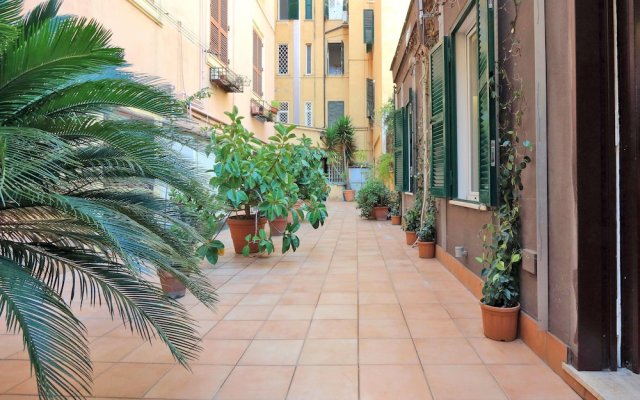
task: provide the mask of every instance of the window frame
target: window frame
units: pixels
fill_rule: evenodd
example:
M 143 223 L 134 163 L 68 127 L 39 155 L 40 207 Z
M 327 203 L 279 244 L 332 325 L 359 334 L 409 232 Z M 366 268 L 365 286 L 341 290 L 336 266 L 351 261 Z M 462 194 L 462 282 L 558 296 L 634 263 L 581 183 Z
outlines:
M 329 121 L 330 113 L 330 103 L 341 103 L 342 105 L 342 115 L 335 119 L 334 124 L 340 118 L 345 116 L 345 109 L 346 105 L 344 100 L 327 100 L 327 107 L 326 126 L 328 127 L 332 126 L 331 125 Z
M 289 44 L 287 43 L 279 43 L 277 46 L 277 62 L 278 60 L 277 67 L 277 75 L 284 76 L 289 75 Z M 282 46 L 286 47 L 286 70 L 285 72 L 281 72 L 281 50 L 280 50 Z
M 341 42 L 327 42 L 327 48 L 326 71 L 326 75 L 329 76 L 338 76 L 338 77 L 346 75 L 344 48 L 344 42 L 340 41 Z M 331 62 L 330 64 L 331 57 L 330 46 L 339 44 L 340 48 L 340 58 L 341 62 L 340 73 L 331 73 L 330 68 Z
M 278 112 L 277 113 L 276 123 L 280 123 L 287 124 L 289 123 L 289 111 L 290 113 L 289 101 L 280 101 L 279 108 Z M 286 115 L 286 120 L 282 121 L 281 115 Z M 283 110 L 283 106 L 286 106 L 286 110 Z
M 305 101 L 303 111 L 304 109 L 304 118 L 305 126 L 308 127 L 313 127 L 313 105 L 312 101 Z
M 313 0 L 305 0 L 305 20 L 313 20 Z
M 252 88 L 255 94 L 262 97 L 264 93 L 264 81 L 262 76 L 264 69 L 264 65 L 263 38 L 258 31 L 254 27 L 253 32 L 253 81 Z
M 312 43 L 306 43 L 305 46 L 305 63 L 306 61 L 305 70 L 305 75 L 308 76 L 312 75 L 313 71 L 313 55 L 312 51 L 313 48 Z

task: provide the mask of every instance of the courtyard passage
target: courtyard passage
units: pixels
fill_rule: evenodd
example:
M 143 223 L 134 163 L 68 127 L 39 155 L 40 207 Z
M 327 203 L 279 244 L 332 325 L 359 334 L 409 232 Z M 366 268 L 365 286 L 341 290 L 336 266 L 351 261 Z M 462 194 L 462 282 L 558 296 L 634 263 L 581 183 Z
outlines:
M 199 322 L 203 340 L 201 357 L 188 371 L 174 363 L 167 350 L 158 342 L 146 343 L 112 320 L 104 310 L 85 308 L 78 312 L 88 329 L 94 365 L 94 394 L 97 398 L 160 399 L 266 399 L 332 400 L 351 399 L 409 400 L 413 399 L 462 400 L 536 399 L 543 400 L 579 399 L 577 395 L 522 342 L 500 343 L 483 338 L 478 301 L 438 261 L 418 259 L 416 251 L 405 244 L 402 229 L 387 222 L 361 220 L 353 203 L 329 202 L 329 220 L 324 227 L 314 230 L 306 223 L 300 231 L 301 248 L 295 253 L 247 258 L 233 254 L 229 237 L 223 237 L 228 251 L 215 268 L 207 266 L 207 273 L 218 288 L 220 300 L 216 312 L 209 311 L 189 295 L 180 300 Z M 35 399 L 37 391 L 19 336 L 0 335 L 0 399 Z

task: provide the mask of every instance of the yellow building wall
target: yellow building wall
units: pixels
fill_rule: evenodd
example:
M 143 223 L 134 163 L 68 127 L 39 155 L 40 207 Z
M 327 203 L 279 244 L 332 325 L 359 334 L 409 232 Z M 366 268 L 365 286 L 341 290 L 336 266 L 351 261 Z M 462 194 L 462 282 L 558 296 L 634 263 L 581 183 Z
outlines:
M 61 13 L 78 15 L 95 19 L 113 32 L 112 43 L 125 49 L 126 58 L 132 71 L 157 76 L 173 87 L 178 97 L 185 98 L 203 89 L 210 89 L 211 98 L 201 100 L 196 108 L 202 112 L 194 112 L 203 123 L 227 122 L 224 112 L 236 105 L 242 115 L 246 116 L 243 124 L 260 138 L 265 139 L 273 133 L 273 123 L 263 122 L 250 117 L 250 99 L 260 97 L 253 92 L 251 85 L 244 88 L 244 93 L 227 93 L 210 82 L 210 66 L 219 65 L 218 59 L 207 53 L 209 45 L 209 31 L 210 5 L 208 0 L 102 0 L 65 0 L 62 4 Z M 252 45 L 254 27 L 263 37 L 263 98 L 268 101 L 274 100 L 275 74 L 274 49 L 275 15 L 272 11 L 276 0 L 229 0 L 228 22 L 229 26 L 229 67 L 235 72 L 251 79 L 253 63 Z M 39 4 L 42 0 L 25 0 L 25 11 Z

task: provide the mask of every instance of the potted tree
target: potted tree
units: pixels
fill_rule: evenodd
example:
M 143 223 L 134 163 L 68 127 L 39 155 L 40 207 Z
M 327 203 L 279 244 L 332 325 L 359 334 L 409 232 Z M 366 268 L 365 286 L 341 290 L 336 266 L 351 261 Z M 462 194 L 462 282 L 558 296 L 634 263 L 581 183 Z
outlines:
M 420 224 L 420 210 L 414 207 L 406 211 L 404 218 L 404 228 L 406 240 L 407 245 L 412 245 L 416 242 L 417 238 L 417 234 L 416 233 L 419 228 Z
M 366 218 L 373 217 L 379 221 L 383 221 L 387 220 L 389 209 L 389 200 L 391 193 L 381 180 L 374 179 L 369 179 L 358 192 L 356 198 L 357 206 L 361 211 L 361 216 Z
M 306 212 L 313 227 L 316 228 L 323 224 L 327 216 L 324 200 L 312 195 L 310 200 L 303 205 L 303 209 L 294 209 L 300 191 L 294 175 L 301 161 L 296 158 L 295 147 L 293 140 L 297 137 L 292 132 L 295 126 L 286 127 L 280 123 L 275 125 L 276 133 L 265 143 L 259 140 L 241 124 L 243 117 L 238 116 L 237 106 L 230 112 L 224 113 L 232 120 L 228 125 L 217 126 L 211 136 L 211 141 L 206 152 L 215 154 L 214 176 L 210 181 L 230 210 L 227 220 L 236 253 L 246 255 L 257 252 L 265 252 L 270 253 L 274 251 L 273 241 L 264 229 L 267 221 L 274 221 L 277 225 L 283 218 L 286 223 L 283 232 L 282 253 L 291 249 L 295 251 L 299 245 L 299 239 L 295 232 L 299 229 L 301 220 Z M 285 220 L 292 213 L 292 223 Z M 308 141 L 300 145 L 309 145 Z
M 343 192 L 344 200 L 348 202 L 354 201 L 355 196 L 355 192 L 351 187 L 350 181 L 349 166 L 353 160 L 354 154 L 356 152 L 355 137 L 355 131 L 349 116 L 344 116 L 336 121 L 333 128 L 334 130 L 335 140 L 341 152 L 343 166 L 344 182 L 345 188 Z
M 401 210 L 399 198 L 399 193 L 395 192 L 391 195 L 389 207 L 389 212 L 391 219 L 391 225 L 401 225 L 402 219 L 401 214 Z

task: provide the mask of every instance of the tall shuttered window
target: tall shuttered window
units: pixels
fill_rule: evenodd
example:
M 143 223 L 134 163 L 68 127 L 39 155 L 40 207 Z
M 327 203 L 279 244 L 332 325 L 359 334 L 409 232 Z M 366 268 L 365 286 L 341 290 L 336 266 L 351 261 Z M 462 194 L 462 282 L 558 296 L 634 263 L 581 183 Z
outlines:
M 394 178 L 394 182 L 396 190 L 401 191 L 405 191 L 404 182 L 404 177 L 406 173 L 404 159 L 404 154 L 405 142 L 403 132 L 403 121 L 405 117 L 405 108 L 401 108 L 394 111 Z
M 263 50 L 262 37 L 254 30 L 253 35 L 253 91 L 257 94 L 261 96 L 263 95 L 262 84 L 263 62 Z
M 373 120 L 375 116 L 375 81 L 367 78 L 366 98 L 367 102 L 367 117 L 371 120 Z
M 328 101 L 327 106 L 327 126 L 331 126 L 339 119 L 344 116 L 344 101 Z
M 313 19 L 313 0 L 305 0 L 305 18 L 306 20 L 310 20 Z
M 305 74 L 307 75 L 311 75 L 312 71 L 312 45 L 308 43 L 308 44 L 305 45 L 305 57 L 306 61 Z
M 281 20 L 299 20 L 299 0 L 278 0 L 279 9 L 278 10 L 278 18 Z
M 497 200 L 496 189 L 497 182 L 495 161 L 496 157 L 496 120 L 495 101 L 492 96 L 490 84 L 494 76 L 493 11 L 487 0 L 478 0 L 469 4 L 463 19 L 455 26 L 452 34 L 430 52 L 431 106 L 431 158 L 430 185 L 432 196 L 448 197 L 495 206 Z
M 210 49 L 211 53 L 218 57 L 223 63 L 228 63 L 228 0 L 211 0 L 210 7 Z
M 367 52 L 371 51 L 374 41 L 374 10 L 370 9 L 364 9 L 363 12 L 363 39 L 366 46 Z

